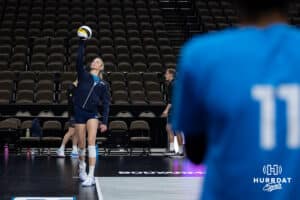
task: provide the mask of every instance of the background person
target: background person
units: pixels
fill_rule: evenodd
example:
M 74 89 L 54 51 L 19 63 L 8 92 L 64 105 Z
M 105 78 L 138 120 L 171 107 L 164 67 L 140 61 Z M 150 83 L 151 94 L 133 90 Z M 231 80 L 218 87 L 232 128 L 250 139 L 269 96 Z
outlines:
M 167 91 L 167 106 L 163 112 L 162 116 L 165 117 L 167 117 L 167 121 L 166 130 L 168 135 L 169 147 L 169 154 L 175 154 L 175 150 L 174 145 L 175 137 L 176 135 L 178 146 L 178 151 L 177 155 L 182 156 L 184 155 L 183 144 L 183 136 L 181 132 L 174 132 L 174 129 L 173 131 L 171 123 L 172 117 L 172 100 L 173 88 L 175 80 L 176 74 L 176 70 L 172 68 L 170 68 L 166 70 L 165 75 L 165 79 L 167 83 L 166 85 Z
M 65 146 L 70 139 L 72 138 L 72 150 L 71 157 L 78 157 L 78 147 L 77 149 L 78 141 L 77 136 L 75 133 L 75 129 L 74 108 L 73 102 L 74 90 L 76 89 L 78 82 L 77 80 L 72 83 L 74 84 L 70 84 L 67 90 L 68 104 L 69 123 L 68 131 L 67 132 L 64 136 L 62 143 L 60 147 L 56 152 L 58 157 L 65 157 L 65 152 L 64 154 Z

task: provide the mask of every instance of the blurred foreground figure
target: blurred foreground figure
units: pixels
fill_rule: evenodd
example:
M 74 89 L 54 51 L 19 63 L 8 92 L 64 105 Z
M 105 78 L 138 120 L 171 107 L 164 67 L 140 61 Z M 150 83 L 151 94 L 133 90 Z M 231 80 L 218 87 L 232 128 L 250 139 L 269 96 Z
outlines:
M 172 124 L 174 130 L 185 132 L 187 156 L 195 163 L 206 163 L 207 171 L 201 198 L 207 200 L 264 199 L 300 199 L 300 82 L 300 57 L 299 53 L 300 39 L 300 31 L 288 25 L 287 11 L 289 0 L 242 0 L 237 2 L 241 15 L 241 27 L 197 37 L 188 42 L 182 50 L 175 90 L 173 103 L 174 109 Z

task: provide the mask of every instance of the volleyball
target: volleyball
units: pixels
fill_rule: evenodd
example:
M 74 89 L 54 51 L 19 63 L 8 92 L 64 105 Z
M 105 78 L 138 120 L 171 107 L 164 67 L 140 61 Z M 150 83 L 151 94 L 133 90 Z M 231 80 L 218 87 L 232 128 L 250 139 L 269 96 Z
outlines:
M 83 25 L 85 26 L 81 26 L 78 30 L 77 33 L 78 37 L 79 37 L 85 40 L 90 39 L 92 36 L 92 31 L 90 27 Z

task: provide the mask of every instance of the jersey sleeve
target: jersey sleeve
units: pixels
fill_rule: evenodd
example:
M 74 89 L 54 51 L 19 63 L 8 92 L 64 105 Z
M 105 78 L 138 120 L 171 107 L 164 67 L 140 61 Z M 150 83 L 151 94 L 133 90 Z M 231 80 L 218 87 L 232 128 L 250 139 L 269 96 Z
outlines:
M 204 131 L 206 125 L 207 113 L 203 102 L 203 98 L 205 85 L 205 81 L 201 80 L 201 76 L 205 76 L 201 72 L 201 67 L 198 61 L 202 59 L 200 59 L 197 51 L 189 45 L 186 45 L 181 52 L 177 76 L 174 89 L 172 103 L 173 101 L 172 125 L 173 129 L 177 131 L 182 131 L 186 134 L 187 133 L 199 133 Z M 194 52 L 197 52 L 197 55 L 193 56 Z

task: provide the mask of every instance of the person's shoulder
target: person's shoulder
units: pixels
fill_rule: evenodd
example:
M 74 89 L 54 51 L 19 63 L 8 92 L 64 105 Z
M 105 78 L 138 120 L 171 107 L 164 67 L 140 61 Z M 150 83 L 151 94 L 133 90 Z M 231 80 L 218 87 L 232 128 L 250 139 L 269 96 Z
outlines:
M 288 26 L 288 24 L 285 28 L 285 29 L 289 35 L 289 38 L 295 42 L 299 42 L 300 38 L 300 32 L 299 28 L 297 28 L 293 26 Z
M 276 24 L 272 26 L 269 26 L 277 29 L 280 30 L 285 30 L 291 33 L 293 33 L 297 35 L 299 35 L 300 31 L 298 27 L 288 24 Z

